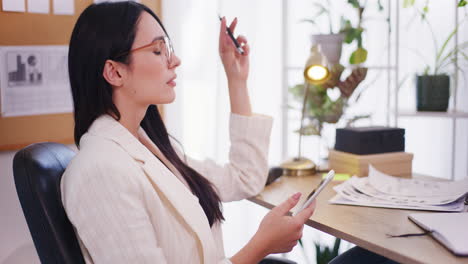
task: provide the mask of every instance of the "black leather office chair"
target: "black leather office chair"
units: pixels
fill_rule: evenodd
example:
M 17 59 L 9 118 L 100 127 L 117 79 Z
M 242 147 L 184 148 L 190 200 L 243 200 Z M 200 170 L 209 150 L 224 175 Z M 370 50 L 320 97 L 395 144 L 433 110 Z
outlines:
M 66 167 L 75 154 L 72 150 L 62 144 L 46 142 L 34 144 L 24 148 L 16 153 L 13 162 L 13 171 L 17 193 L 38 255 L 42 263 L 73 264 L 78 264 L 85 263 L 72 225 L 69 221 L 64 210 L 61 200 L 60 181 L 63 173 Z

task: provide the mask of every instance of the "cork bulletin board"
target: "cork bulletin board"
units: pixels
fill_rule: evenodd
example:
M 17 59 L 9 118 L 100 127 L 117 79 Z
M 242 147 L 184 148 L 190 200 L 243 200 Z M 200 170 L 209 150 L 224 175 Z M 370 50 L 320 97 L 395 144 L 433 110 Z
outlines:
M 90 4 L 94 2 L 91 0 L 75 0 L 75 15 L 54 15 L 53 12 L 52 0 L 50 0 L 50 7 L 51 9 L 49 14 L 36 14 L 21 12 L 3 12 L 2 1 L 0 1 L 0 45 L 5 46 L 57 45 L 68 45 L 69 39 L 74 25 L 79 15 Z M 33 143 L 47 141 L 51 141 L 66 144 L 71 144 L 74 142 L 73 137 L 73 129 L 74 123 L 72 113 L 64 113 L 62 114 L 53 114 L 10 117 L 0 117 L 0 151 L 11 150 L 16 150 Z M 146 5 L 158 14 L 160 14 L 161 0 L 142 0 L 141 2 Z

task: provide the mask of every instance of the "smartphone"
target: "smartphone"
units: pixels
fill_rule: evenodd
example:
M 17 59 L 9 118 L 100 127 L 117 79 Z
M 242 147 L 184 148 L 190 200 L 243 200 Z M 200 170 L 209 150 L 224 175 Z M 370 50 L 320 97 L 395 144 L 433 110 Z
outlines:
M 297 214 L 309 206 L 312 202 L 319 194 L 325 187 L 328 183 L 330 183 L 333 178 L 334 178 L 335 174 L 334 170 L 330 170 L 326 177 L 322 179 L 318 186 L 309 194 L 306 201 L 297 212 L 293 214 L 295 215 Z

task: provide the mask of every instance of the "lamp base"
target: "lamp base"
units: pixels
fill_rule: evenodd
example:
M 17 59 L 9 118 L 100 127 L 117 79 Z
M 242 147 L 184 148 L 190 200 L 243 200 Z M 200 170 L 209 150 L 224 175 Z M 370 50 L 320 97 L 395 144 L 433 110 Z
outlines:
M 293 158 L 293 159 L 283 162 L 280 166 L 283 170 L 283 175 L 290 176 L 303 176 L 314 175 L 316 172 L 316 164 L 312 161 L 308 159 L 304 158 Z

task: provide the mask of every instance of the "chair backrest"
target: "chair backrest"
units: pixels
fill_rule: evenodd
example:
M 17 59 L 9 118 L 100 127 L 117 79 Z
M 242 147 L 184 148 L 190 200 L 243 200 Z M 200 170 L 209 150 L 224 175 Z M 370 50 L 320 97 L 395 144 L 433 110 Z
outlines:
M 63 173 L 68 164 L 75 154 L 71 149 L 61 144 L 48 142 L 34 144 L 26 147 L 16 153 L 13 162 L 13 171 L 17 193 L 37 252 L 42 263 L 64 263 L 66 264 L 85 263 L 72 225 L 68 219 L 64 210 L 61 200 L 60 182 Z

